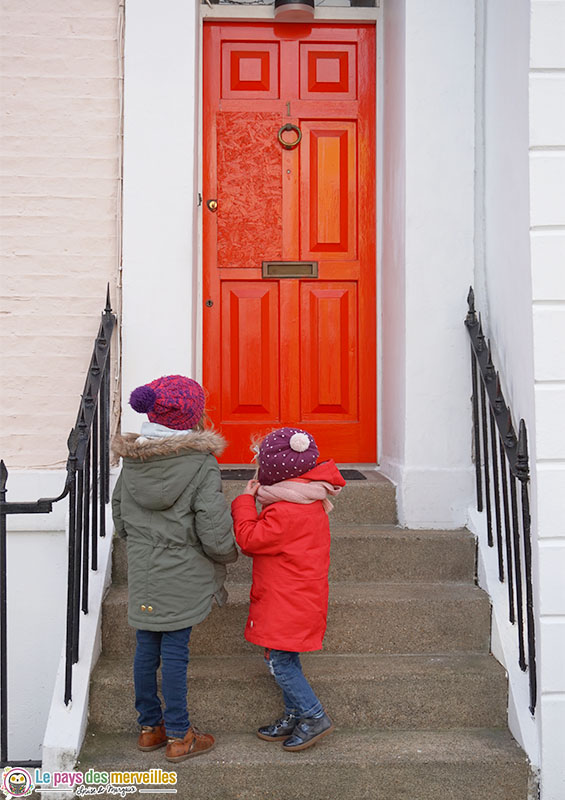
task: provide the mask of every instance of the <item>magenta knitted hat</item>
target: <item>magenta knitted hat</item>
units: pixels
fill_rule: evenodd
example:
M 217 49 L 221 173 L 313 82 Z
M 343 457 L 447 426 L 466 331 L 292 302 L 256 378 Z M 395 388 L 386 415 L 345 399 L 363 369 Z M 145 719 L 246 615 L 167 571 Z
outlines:
M 319 454 L 314 438 L 308 433 L 300 429 L 285 427 L 269 433 L 261 443 L 258 454 L 258 462 L 259 466 L 258 477 L 259 483 L 268 486 L 281 481 L 300 476 L 313 468 L 316 464 Z
M 175 430 L 187 430 L 195 426 L 200 420 L 204 412 L 205 402 L 204 389 L 195 380 L 179 375 L 171 375 L 159 378 L 145 385 L 136 388 L 131 394 L 129 402 L 133 409 L 140 413 L 147 413 L 149 420 Z

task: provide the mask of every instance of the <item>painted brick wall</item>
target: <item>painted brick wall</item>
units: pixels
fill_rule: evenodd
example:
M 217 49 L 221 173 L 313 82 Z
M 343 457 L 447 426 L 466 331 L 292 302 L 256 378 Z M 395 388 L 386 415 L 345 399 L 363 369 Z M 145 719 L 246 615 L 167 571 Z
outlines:
M 565 593 L 562 588 L 565 571 L 565 126 L 565 0 L 533 0 L 531 8 L 530 99 L 530 194 L 535 386 L 538 507 L 541 682 L 542 799 L 556 800 L 565 796 L 565 768 L 563 762 L 563 721 L 565 717 Z
M 66 460 L 66 439 L 73 424 L 109 280 L 115 308 L 119 253 L 119 230 L 121 126 L 120 92 L 121 12 L 118 0 L 3 0 L 1 9 L 0 86 L 3 114 L 0 151 L 2 175 L 0 204 L 2 235 L 0 334 L 0 455 L 9 467 L 54 467 Z

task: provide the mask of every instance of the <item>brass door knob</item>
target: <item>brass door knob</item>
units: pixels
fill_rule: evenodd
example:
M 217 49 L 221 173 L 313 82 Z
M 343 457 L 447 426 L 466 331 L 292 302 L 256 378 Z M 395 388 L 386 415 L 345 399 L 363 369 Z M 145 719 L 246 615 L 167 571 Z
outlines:
M 218 203 L 216 199 L 211 199 L 209 200 L 208 200 L 206 205 L 210 211 L 214 212 L 216 211 L 218 207 Z

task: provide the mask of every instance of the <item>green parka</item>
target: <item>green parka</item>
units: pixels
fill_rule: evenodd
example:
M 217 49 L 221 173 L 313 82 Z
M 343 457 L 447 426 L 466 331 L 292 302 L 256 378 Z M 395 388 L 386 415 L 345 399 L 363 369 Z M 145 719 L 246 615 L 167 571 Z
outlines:
M 161 439 L 139 440 L 137 433 L 118 436 L 113 441 L 113 453 L 123 458 L 123 467 L 112 497 L 113 514 L 116 533 L 127 541 L 128 569 L 128 622 L 133 628 L 168 631 L 192 626 L 202 621 L 210 613 L 213 597 L 222 606 L 228 598 L 224 587 L 226 563 L 235 562 L 238 556 L 233 534 L 231 514 L 222 491 L 220 469 L 213 453 L 220 454 L 226 445 L 224 439 L 213 431 L 194 431 L 184 435 Z

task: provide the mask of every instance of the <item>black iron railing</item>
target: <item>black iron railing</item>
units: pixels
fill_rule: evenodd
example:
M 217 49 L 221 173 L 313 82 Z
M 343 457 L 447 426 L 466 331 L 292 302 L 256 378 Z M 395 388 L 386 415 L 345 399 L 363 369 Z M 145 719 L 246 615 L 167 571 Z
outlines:
M 4 463 L 0 460 L 0 605 L 1 649 L 0 672 L 1 683 L 0 694 L 1 721 L 0 730 L 0 753 L 1 767 L 8 764 L 8 686 L 7 619 L 7 548 L 6 517 L 10 514 L 50 513 L 54 503 L 69 497 L 68 574 L 66 634 L 66 659 L 64 701 L 67 705 L 72 698 L 72 669 L 79 656 L 80 612 L 88 613 L 89 578 L 91 569 L 96 571 L 98 566 L 98 536 L 105 537 L 105 509 L 109 499 L 110 460 L 109 453 L 110 425 L 110 354 L 112 334 L 116 323 L 116 317 L 112 312 L 108 287 L 106 304 L 94 346 L 76 421 L 68 439 L 67 475 L 63 491 L 58 497 L 41 499 L 35 502 L 6 502 L 8 472 Z M 29 766 L 40 766 L 40 762 L 24 762 Z
M 493 364 L 490 344 L 483 332 L 481 319 L 476 315 L 474 293 L 471 286 L 468 296 L 468 312 L 465 322 L 471 342 L 473 428 L 475 457 L 477 504 L 478 511 L 486 510 L 487 538 L 489 547 L 496 547 L 499 580 L 507 583 L 509 621 L 517 628 L 519 663 L 521 670 L 529 673 L 530 713 L 535 713 L 537 693 L 532 571 L 530 511 L 528 486 L 529 478 L 528 438 L 525 422 L 521 418 L 517 436 L 513 425 L 511 412 L 506 403 L 501 388 L 500 377 Z

